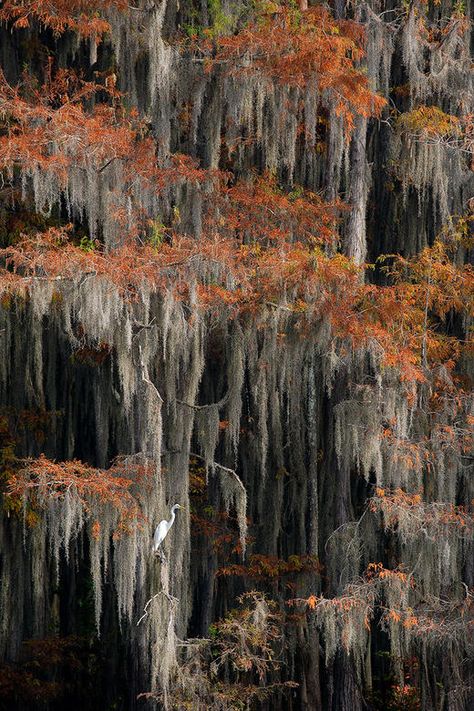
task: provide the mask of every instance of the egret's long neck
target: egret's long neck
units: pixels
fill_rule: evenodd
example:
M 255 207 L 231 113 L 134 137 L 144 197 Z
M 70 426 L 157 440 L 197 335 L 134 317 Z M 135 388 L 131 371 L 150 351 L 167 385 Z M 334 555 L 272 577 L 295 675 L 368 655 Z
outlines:
M 171 511 L 171 517 L 169 523 L 170 526 L 172 526 L 175 519 L 175 512 L 174 507 Z

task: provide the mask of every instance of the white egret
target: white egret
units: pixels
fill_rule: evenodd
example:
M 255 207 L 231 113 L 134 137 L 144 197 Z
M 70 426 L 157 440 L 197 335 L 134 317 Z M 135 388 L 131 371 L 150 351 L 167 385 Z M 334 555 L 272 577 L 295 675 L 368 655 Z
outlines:
M 183 507 L 176 503 L 171 509 L 171 517 L 169 521 L 163 520 L 159 523 L 155 530 L 153 538 L 153 553 L 156 554 L 160 553 L 160 547 L 164 539 L 168 533 L 174 522 L 175 518 L 176 511 L 183 508 Z

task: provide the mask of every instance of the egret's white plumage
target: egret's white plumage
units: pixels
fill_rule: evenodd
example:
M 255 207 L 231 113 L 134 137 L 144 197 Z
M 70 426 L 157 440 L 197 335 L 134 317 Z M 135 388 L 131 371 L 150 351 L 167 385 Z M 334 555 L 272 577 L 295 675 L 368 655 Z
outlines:
M 155 530 L 153 538 L 153 553 L 158 553 L 161 545 L 163 541 L 173 524 L 175 519 L 175 515 L 176 511 L 182 508 L 179 504 L 175 504 L 171 510 L 171 517 L 169 521 L 163 520 L 159 523 Z

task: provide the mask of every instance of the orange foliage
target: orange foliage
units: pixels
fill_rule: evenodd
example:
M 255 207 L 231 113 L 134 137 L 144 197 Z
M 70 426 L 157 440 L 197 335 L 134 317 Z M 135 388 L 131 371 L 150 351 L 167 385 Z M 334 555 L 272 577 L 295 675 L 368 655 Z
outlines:
M 391 255 L 392 265 L 384 268 L 393 283 L 390 287 L 365 286 L 361 291 L 360 311 L 364 316 L 363 322 L 355 318 L 353 330 L 364 328 L 369 320 L 373 336 L 384 352 L 386 365 L 402 366 L 402 377 L 424 381 L 427 369 L 442 364 L 451 371 L 459 358 L 470 346 L 469 337 L 463 344 L 458 338 L 446 336 L 440 327 L 448 314 L 457 312 L 471 318 L 474 313 L 474 271 L 471 265 L 456 263 L 455 254 L 464 239 L 462 230 L 456 235 L 442 235 L 431 247 L 427 247 L 414 257 L 407 259 L 397 255 Z
M 113 82 L 108 87 L 84 81 L 71 71 L 59 70 L 53 77 L 50 66 L 43 86 L 39 87 L 25 76 L 16 88 L 0 77 L 0 108 L 4 131 L 0 138 L 0 170 L 11 173 L 18 168 L 26 175 L 39 171 L 54 176 L 61 187 L 66 185 L 70 168 L 101 172 L 117 161 L 122 166 L 121 189 L 130 195 L 133 187 L 155 194 L 174 183 L 206 184 L 204 231 L 198 241 L 178 232 L 178 225 L 163 228 L 163 239 L 153 246 L 142 243 L 154 221 L 141 204 L 133 204 L 133 234 L 123 234 L 122 247 L 106 254 L 99 246 L 86 252 L 70 244 L 65 230 L 53 230 L 1 252 L 9 267 L 0 273 L 0 290 L 6 300 L 15 290 L 25 292 L 31 278 L 78 278 L 82 274 L 96 274 L 112 282 L 126 299 L 133 300 L 144 281 L 154 290 L 173 288 L 177 298 L 186 299 L 193 282 L 201 309 L 233 316 L 270 308 L 284 308 L 304 330 L 323 317 L 331 324 L 333 336 L 348 348 L 375 346 L 385 366 L 398 368 L 402 380 L 423 382 L 432 367 L 443 363 L 450 371 L 469 345 L 442 333 L 440 326 L 451 312 L 474 313 L 473 267 L 456 264 L 450 244 L 441 239 L 411 260 L 395 256 L 386 271 L 393 284 L 385 288 L 361 283 L 361 269 L 347 258 L 333 251 L 337 244 L 337 218 L 344 206 L 338 201 L 327 203 L 317 194 L 298 188 L 284 193 L 273 176 L 267 174 L 232 183 L 230 175 L 201 169 L 188 156 L 172 155 L 166 165 L 158 165 L 156 148 L 145 124 L 133 111 L 125 115 Z M 249 68 L 293 86 L 305 86 L 315 76 L 321 93 L 330 92 L 350 131 L 355 114 L 367 116 L 379 113 L 384 102 L 372 92 L 359 66 L 364 56 L 364 29 L 356 22 L 335 20 L 327 8 L 318 5 L 300 12 L 291 4 L 280 4 L 234 36 L 218 38 L 215 62 L 249 60 Z M 34 17 L 58 32 L 68 28 L 80 31 L 77 21 L 111 5 L 122 7 L 122 2 L 11 2 L 3 3 L 1 18 L 19 21 Z M 132 221 L 121 206 L 113 215 L 119 229 Z M 100 90 L 112 103 L 95 103 L 92 110 L 86 108 L 86 99 L 97 98 Z M 77 353 L 88 362 L 107 355 L 107 343 L 99 354 Z M 417 458 L 417 449 L 406 455 Z
M 68 704 L 67 699 L 71 693 L 80 704 L 87 705 L 90 694 L 91 669 L 97 669 L 97 654 L 88 637 L 70 636 L 64 637 L 53 636 L 41 639 L 30 639 L 23 642 L 19 660 L 0 663 L 0 704 L 3 709 L 19 706 L 25 709 L 31 709 L 38 705 L 46 706 L 56 705 L 63 706 Z
M 328 9 L 321 5 L 314 6 L 302 13 L 291 3 L 274 3 L 272 12 L 261 14 L 236 35 L 217 38 L 217 51 L 210 63 L 228 63 L 239 73 L 256 71 L 286 85 L 302 87 L 314 80 L 321 94 L 325 93 L 334 98 L 336 113 L 343 117 L 348 137 L 353 127 L 355 115 L 378 116 L 386 102 L 371 90 L 367 77 L 359 67 L 365 55 L 364 45 L 365 41 L 364 28 L 357 22 L 346 20 L 336 20 Z M 213 43 L 209 42 L 202 49 L 207 50 L 214 49 Z
M 227 545 L 232 547 L 230 552 L 240 554 L 242 551 L 236 528 L 236 520 L 224 511 L 211 511 L 209 509 L 204 511 L 204 515 L 199 515 L 195 513 L 191 513 L 192 535 L 202 535 L 209 539 L 214 550 L 218 551 Z
M 90 37 L 99 37 L 110 29 L 109 22 L 100 14 L 112 7 L 123 12 L 128 6 L 127 0 L 4 0 L 0 9 L 0 22 L 12 22 L 14 29 L 21 29 L 28 28 L 32 22 L 37 22 L 42 26 L 53 31 L 56 36 L 68 31 L 73 31 L 83 36 Z
M 361 269 L 347 258 L 333 251 L 337 244 L 337 218 L 344 206 L 338 201 L 329 203 L 313 192 L 299 188 L 284 193 L 273 176 L 267 174 L 232 183 L 229 174 L 202 170 L 188 156 L 172 155 L 165 165 L 158 165 L 155 145 L 145 123 L 133 111 L 125 116 L 115 87 L 84 81 L 73 72 L 62 70 L 53 75 L 49 66 L 44 85 L 39 87 L 25 75 L 16 88 L 0 78 L 0 108 L 5 132 L 0 137 L 0 169 L 11 174 L 19 168 L 26 176 L 37 171 L 54 176 L 59 186 L 65 188 L 71 168 L 101 173 L 117 161 L 121 167 L 121 190 L 131 196 L 133 218 L 121 207 L 112 215 L 118 226 L 133 230 L 121 238 L 122 247 L 106 254 L 97 246 L 86 252 L 70 245 L 64 230 L 53 230 L 2 252 L 9 268 L 0 274 L 0 289 L 7 300 L 15 290 L 25 292 L 31 278 L 77 278 L 82 274 L 100 275 L 112 282 L 129 301 L 134 299 L 144 281 L 154 290 L 173 288 L 177 297 L 186 300 L 193 282 L 201 309 L 233 316 L 270 307 L 288 310 L 303 330 L 324 317 L 331 324 L 333 335 L 348 347 L 375 346 L 385 366 L 398 368 L 402 380 L 423 381 L 430 367 L 441 363 L 451 370 L 469 344 L 443 335 L 438 325 L 453 311 L 472 315 L 474 308 L 473 267 L 456 265 L 450 243 L 440 239 L 413 259 L 394 258 L 386 270 L 393 284 L 385 288 L 361 283 Z M 288 84 L 302 86 L 316 76 L 320 91 L 337 93 L 338 108 L 350 129 L 355 114 L 369 115 L 379 112 L 383 102 L 371 92 L 359 66 L 364 54 L 363 29 L 355 22 L 334 20 L 327 9 L 318 5 L 302 12 L 285 3 L 236 35 L 217 39 L 217 61 L 250 59 L 250 67 Z M 157 194 L 170 185 L 182 182 L 205 185 L 204 230 L 198 241 L 178 232 L 179 218 L 172 228 L 163 226 L 157 244 L 143 245 L 143 237 L 153 228 L 155 215 L 148 214 L 136 193 Z M 43 13 L 59 18 L 67 11 L 65 3 L 5 3 L 2 12 L 13 18 L 17 11 L 41 19 Z M 113 101 L 86 108 L 86 101 L 100 92 Z M 83 11 L 84 2 L 67 3 L 70 18 Z M 87 4 L 94 13 L 111 2 Z
M 412 576 L 399 569 L 387 569 L 380 563 L 370 563 L 363 577 L 345 587 L 341 595 L 331 598 L 313 595 L 303 600 L 292 600 L 289 604 L 301 603 L 321 620 L 329 613 L 336 612 L 340 622 L 341 636 L 340 642 L 347 652 L 350 652 L 349 634 L 355 615 L 358 620 L 362 617 L 365 628 L 369 630 L 376 611 L 378 612 L 379 624 L 383 627 L 396 625 L 401 627 L 412 635 L 425 639 L 428 634 L 432 640 L 456 639 L 471 631 L 474 625 L 472 614 L 473 591 L 466 588 L 466 594 L 464 600 L 448 601 L 435 598 L 426 600 L 418 599 L 416 610 L 411 608 L 403 599 L 408 591 L 416 592 L 416 585 Z M 392 599 L 400 599 L 400 608 L 387 607 L 384 603 L 391 588 Z
M 383 564 L 379 562 L 380 563 L 369 563 L 365 575 L 368 580 L 384 580 L 397 579 L 403 583 L 407 583 L 408 577 L 406 573 L 399 569 L 386 569 Z
M 201 309 L 234 315 L 244 312 L 255 313 L 266 308 L 282 308 L 292 313 L 303 329 L 323 317 L 331 324 L 334 337 L 355 348 L 374 344 L 379 351 L 382 362 L 387 366 L 396 367 L 404 380 L 424 380 L 429 369 L 442 365 L 450 371 L 470 343 L 442 335 L 437 324 L 451 311 L 467 315 L 472 313 L 474 301 L 474 272 L 470 265 L 453 265 L 448 247 L 439 241 L 412 260 L 398 259 L 390 271 L 395 283 L 389 288 L 360 283 L 360 268 L 341 254 L 327 255 L 309 237 L 309 243 L 295 241 L 281 233 L 277 242 L 263 240 L 242 245 L 239 225 L 233 232 L 215 225 L 213 231 L 204 233 L 200 241 L 169 231 L 169 240 L 156 247 L 127 241 L 124 246 L 106 253 L 99 248 L 87 252 L 69 243 L 66 230 L 53 229 L 0 252 L 10 267 L 0 277 L 0 289 L 7 293 L 26 288 L 32 278 L 78 279 L 82 273 L 102 276 L 115 285 L 126 299 L 133 300 L 144 280 L 152 290 L 173 288 L 177 298 L 188 299 L 190 283 L 195 283 Z M 399 449 L 398 456 L 406 456 L 406 466 L 415 467 L 427 457 L 416 445 Z M 238 207 L 229 202 L 231 219 Z M 445 397 L 461 397 L 452 392 Z M 216 267 L 221 277 L 216 279 Z
M 421 494 L 410 494 L 398 488 L 393 491 L 388 491 L 381 488 L 376 488 L 375 495 L 369 502 L 369 507 L 372 512 L 381 512 L 384 517 L 384 527 L 391 529 L 395 528 L 403 516 L 403 525 L 405 529 L 411 525 L 413 534 L 417 534 L 422 526 L 425 534 L 435 539 L 443 529 L 449 532 L 450 536 L 460 536 L 470 538 L 474 533 L 474 511 L 469 511 L 463 506 L 457 506 L 451 503 L 437 502 L 426 503 L 422 499 Z
M 6 493 L 12 499 L 27 499 L 34 508 L 42 508 L 46 499 L 62 498 L 68 493 L 78 498 L 86 514 L 94 515 L 94 506 L 98 504 L 112 507 L 119 514 L 119 522 L 114 535 L 119 535 L 127 530 L 129 526 L 142 519 L 140 504 L 133 492 L 133 485 L 150 477 L 152 469 L 147 465 L 134 463 L 124 460 L 116 462 L 110 469 L 104 470 L 93 468 L 77 460 L 61 462 L 54 462 L 41 455 L 38 459 L 27 461 L 22 469 L 13 473 L 8 482 Z M 92 533 L 94 537 L 100 536 L 100 523 L 93 520 Z
M 392 461 L 399 464 L 405 469 L 409 471 L 421 471 L 423 466 L 430 467 L 431 463 L 430 441 L 427 437 L 421 438 L 418 442 L 410 439 L 396 437 L 391 428 L 387 427 L 382 432 L 381 436 L 390 452 Z
M 413 582 L 405 572 L 399 568 L 393 569 L 386 569 L 382 563 L 370 563 L 364 575 L 358 580 L 347 585 L 340 596 L 329 598 L 312 594 L 306 599 L 298 599 L 289 601 L 289 605 L 302 603 L 306 607 L 320 614 L 329 608 L 333 609 L 340 615 L 342 620 L 348 622 L 350 615 L 355 612 L 362 617 L 366 628 L 370 630 L 370 622 L 373 616 L 375 607 L 381 608 L 380 597 L 381 593 L 385 587 L 393 585 L 400 587 L 413 586 Z M 401 617 L 397 611 L 385 610 L 390 619 L 398 621 Z
M 280 578 L 287 575 L 293 575 L 309 572 L 321 572 L 321 567 L 316 557 L 309 555 L 292 555 L 286 560 L 280 559 L 275 556 L 267 556 L 259 554 L 252 554 L 247 565 L 231 565 L 220 568 L 216 574 L 220 576 L 239 576 L 254 579 L 273 579 Z
M 391 688 L 392 698 L 388 706 L 388 711 L 397 711 L 402 708 L 406 711 L 421 711 L 421 703 L 419 687 L 414 686 L 406 683 L 402 685 L 395 685 Z
M 297 187 L 290 193 L 281 190 L 274 175 L 265 173 L 245 181 L 241 181 L 229 187 L 223 186 L 213 207 L 218 207 L 220 217 L 219 228 L 226 233 L 230 233 L 243 242 L 265 244 L 280 243 L 286 240 L 299 241 L 310 244 L 334 244 L 338 237 L 336 230 L 338 215 L 344 209 L 343 202 L 337 201 L 332 203 L 324 200 L 318 194 Z M 211 211 L 208 217 L 208 224 L 214 224 L 216 217 Z
M 172 184 L 184 180 L 195 183 L 207 178 L 206 172 L 198 169 L 191 157 L 178 154 L 170 157 L 168 165 L 158 166 L 154 141 L 147 133 L 147 128 L 134 109 L 127 115 L 117 107 L 97 102 L 91 110 L 85 108 L 84 101 L 105 90 L 109 97 L 116 98 L 120 95 L 113 87 L 108 89 L 97 83 L 83 81 L 74 71 L 58 70 L 53 76 L 50 72 L 43 86 L 38 86 L 25 74 L 19 86 L 11 87 L 0 73 L 0 113 L 4 130 L 0 136 L 0 169 L 11 173 L 15 167 L 28 175 L 35 171 L 54 176 L 60 187 L 66 187 L 70 168 L 93 171 L 100 174 L 116 161 L 122 166 L 121 189 L 126 193 L 138 180 L 142 189 L 157 193 Z M 116 219 L 120 226 L 121 215 L 117 212 Z

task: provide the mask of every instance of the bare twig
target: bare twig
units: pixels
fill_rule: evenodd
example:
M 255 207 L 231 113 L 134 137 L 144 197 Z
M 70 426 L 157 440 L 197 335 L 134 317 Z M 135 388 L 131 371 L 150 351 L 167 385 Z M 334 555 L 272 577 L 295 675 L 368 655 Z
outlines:
M 196 410 L 203 410 L 214 407 L 220 408 L 224 406 L 227 402 L 231 393 L 227 392 L 222 399 L 215 403 L 211 403 L 202 405 L 199 405 L 176 399 L 176 403 L 187 407 Z
M 136 626 L 139 626 L 140 624 L 149 614 L 148 609 L 151 603 L 158 597 L 162 595 L 167 599 L 171 606 L 175 607 L 178 602 L 179 604 L 179 599 L 174 597 L 167 593 L 163 590 L 162 590 L 152 596 L 146 603 L 144 607 L 144 611 L 143 614 L 138 621 Z
M 211 469 L 214 468 L 220 469 L 234 478 L 238 485 L 243 491 L 246 494 L 247 493 L 244 485 L 242 481 L 235 471 L 232 469 L 215 462 L 212 462 L 210 465 Z M 196 453 L 190 452 L 190 456 L 200 459 L 201 461 L 205 461 L 204 457 Z
M 148 608 L 149 606 L 153 601 L 155 599 L 162 593 L 160 592 L 152 596 L 146 603 L 144 607 L 144 611 L 142 616 L 140 618 L 137 623 L 137 626 L 139 626 L 143 619 L 148 616 Z

